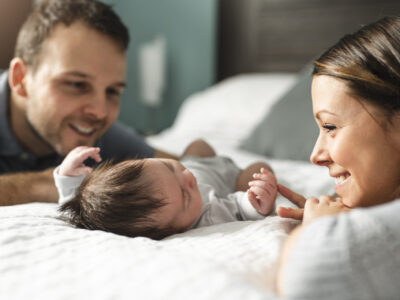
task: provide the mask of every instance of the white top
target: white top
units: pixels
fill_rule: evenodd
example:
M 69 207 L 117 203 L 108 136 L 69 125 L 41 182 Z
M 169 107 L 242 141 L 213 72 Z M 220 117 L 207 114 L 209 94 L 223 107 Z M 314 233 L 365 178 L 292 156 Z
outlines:
M 335 216 L 329 216 L 318 219 L 305 227 L 300 235 L 291 255 L 288 260 L 285 272 L 284 287 L 288 299 L 325 299 L 360 299 L 364 300 L 383 299 L 387 300 L 400 298 L 400 199 L 388 203 L 370 208 L 358 209 Z

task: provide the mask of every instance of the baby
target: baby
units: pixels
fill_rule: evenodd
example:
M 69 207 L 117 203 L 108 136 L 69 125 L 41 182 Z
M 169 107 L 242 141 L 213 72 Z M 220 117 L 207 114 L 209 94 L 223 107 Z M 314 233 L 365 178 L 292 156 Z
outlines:
M 68 213 L 70 222 L 80 228 L 97 229 L 132 237 L 143 236 L 155 239 L 159 239 L 194 228 L 239 220 L 254 220 L 262 218 L 272 211 L 277 193 L 277 181 L 268 164 L 261 162 L 253 164 L 241 171 L 229 158 L 216 156 L 214 151 L 204 140 L 196 140 L 187 147 L 180 161 L 169 159 L 142 159 L 128 160 L 115 164 L 106 161 L 93 170 L 83 164 L 90 157 L 100 163 L 99 148 L 85 147 L 77 147 L 68 154 L 60 166 L 55 169 L 54 174 L 56 185 L 60 195 L 61 212 Z

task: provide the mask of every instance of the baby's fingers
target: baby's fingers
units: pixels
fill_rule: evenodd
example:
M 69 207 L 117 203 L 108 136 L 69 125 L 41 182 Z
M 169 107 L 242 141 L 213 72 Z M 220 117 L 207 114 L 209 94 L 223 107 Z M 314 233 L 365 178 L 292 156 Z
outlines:
M 93 169 L 89 167 L 85 166 L 77 168 L 76 168 L 70 171 L 69 177 L 70 176 L 74 176 L 87 175 L 92 172 Z
M 257 198 L 255 193 L 249 189 L 247 192 L 248 198 L 253 207 L 258 211 L 261 209 L 260 200 L 258 199 Z
M 257 180 L 261 180 L 270 182 L 276 185 L 277 183 L 277 181 L 275 175 L 269 171 L 263 168 L 260 171 L 264 173 L 257 173 L 253 174 L 253 178 Z
M 271 182 L 267 181 L 257 180 L 253 180 L 248 183 L 250 187 L 256 186 L 257 187 L 274 191 L 277 191 L 277 185 Z
M 81 163 L 90 157 L 96 161 L 96 162 L 100 162 L 101 161 L 101 157 L 99 153 L 100 152 L 100 148 L 96 147 L 89 147 L 89 148 L 81 150 L 78 155 L 78 159 Z

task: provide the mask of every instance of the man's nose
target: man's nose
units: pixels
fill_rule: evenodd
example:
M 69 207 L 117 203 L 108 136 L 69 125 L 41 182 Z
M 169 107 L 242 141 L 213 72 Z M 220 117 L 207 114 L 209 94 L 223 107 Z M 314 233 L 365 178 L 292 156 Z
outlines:
M 107 102 L 104 96 L 96 96 L 98 97 L 88 100 L 84 108 L 84 114 L 88 116 L 93 119 L 100 120 L 104 119 L 107 117 L 108 113 L 108 109 Z

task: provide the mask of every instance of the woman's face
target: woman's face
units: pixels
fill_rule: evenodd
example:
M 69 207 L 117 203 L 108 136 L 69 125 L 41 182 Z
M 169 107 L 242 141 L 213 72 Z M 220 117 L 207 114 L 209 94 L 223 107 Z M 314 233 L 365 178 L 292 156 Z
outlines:
M 334 177 L 336 181 L 335 189 L 338 195 L 342 197 L 344 204 L 350 207 L 365 206 L 370 206 L 389 201 L 393 198 L 398 190 L 400 182 L 400 154 L 399 135 L 400 129 L 399 122 L 385 131 L 383 118 L 377 114 L 377 109 L 365 101 L 361 103 L 351 96 L 344 82 L 329 76 L 319 75 L 314 77 L 312 84 L 312 95 L 314 116 L 320 129 L 320 133 L 311 156 L 312 163 L 329 168 L 330 176 Z M 378 124 L 377 119 L 383 124 Z

